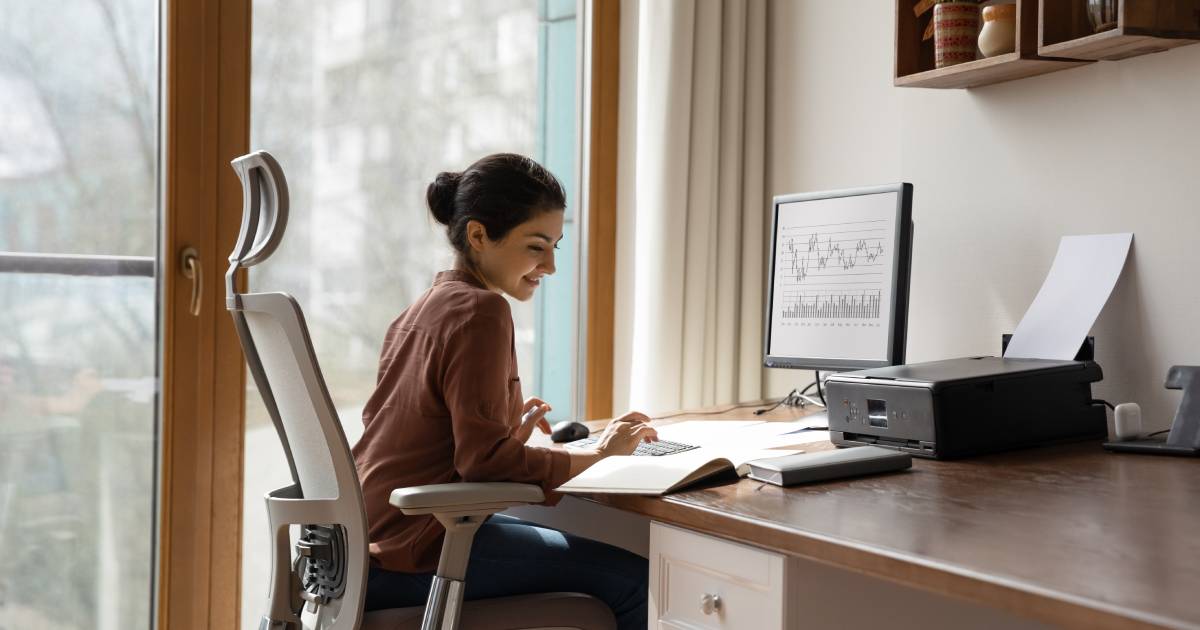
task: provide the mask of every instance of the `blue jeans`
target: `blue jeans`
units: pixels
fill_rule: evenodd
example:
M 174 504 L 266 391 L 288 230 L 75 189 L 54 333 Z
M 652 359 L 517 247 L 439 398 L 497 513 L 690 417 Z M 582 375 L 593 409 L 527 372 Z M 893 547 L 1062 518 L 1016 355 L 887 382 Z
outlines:
M 494 515 L 478 529 L 472 546 L 465 582 L 465 600 L 548 592 L 578 592 L 594 596 L 607 604 L 613 611 L 619 628 L 644 630 L 647 626 L 648 561 L 640 556 L 616 547 L 502 515 Z M 366 611 L 423 605 L 429 593 L 433 573 L 411 574 L 392 572 L 372 566 L 369 571 L 366 598 Z

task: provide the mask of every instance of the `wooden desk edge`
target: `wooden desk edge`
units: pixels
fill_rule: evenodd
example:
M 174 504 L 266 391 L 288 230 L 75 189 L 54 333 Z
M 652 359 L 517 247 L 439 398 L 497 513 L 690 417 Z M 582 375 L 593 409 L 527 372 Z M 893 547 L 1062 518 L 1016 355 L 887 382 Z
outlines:
M 1200 628 L 1195 624 L 1038 587 L 1034 585 L 968 570 L 886 549 L 803 531 L 781 528 L 769 523 L 667 498 L 627 495 L 576 495 L 586 500 L 646 516 L 656 521 L 810 560 L 932 592 L 979 603 L 1064 627 L 1099 628 Z

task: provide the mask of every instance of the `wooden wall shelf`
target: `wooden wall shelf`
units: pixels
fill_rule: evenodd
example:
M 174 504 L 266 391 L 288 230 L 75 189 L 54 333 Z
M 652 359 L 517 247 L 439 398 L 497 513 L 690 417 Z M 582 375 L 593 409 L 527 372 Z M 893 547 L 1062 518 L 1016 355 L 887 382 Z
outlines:
M 913 11 L 914 0 L 897 0 L 896 27 L 896 57 L 894 85 L 904 87 L 949 88 L 970 88 L 1063 70 L 1090 62 L 1076 59 L 1064 59 L 1040 55 L 1038 51 L 1039 35 L 1039 0 L 1016 0 L 1017 10 L 1016 36 L 1017 48 L 1015 52 L 941 68 L 935 68 L 933 41 L 922 41 L 922 35 L 932 16 L 932 9 L 918 18 Z M 1041 0 L 1052 4 L 1063 0 Z
M 1040 55 L 1087 60 L 1117 60 L 1166 50 L 1200 41 L 1200 0 L 1118 0 L 1117 27 L 1094 34 L 1086 13 L 1084 0 L 1039 0 L 1038 51 Z

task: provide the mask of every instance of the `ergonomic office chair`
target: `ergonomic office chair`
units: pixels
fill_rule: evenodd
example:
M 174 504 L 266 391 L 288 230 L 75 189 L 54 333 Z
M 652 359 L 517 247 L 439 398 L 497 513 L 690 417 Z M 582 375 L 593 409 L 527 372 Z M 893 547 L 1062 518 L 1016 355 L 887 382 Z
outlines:
M 288 219 L 288 192 L 283 172 L 272 156 L 261 150 L 231 161 L 243 185 L 244 206 L 240 232 L 226 276 L 227 308 L 231 313 L 248 365 L 286 453 L 293 483 L 265 495 L 272 537 L 272 574 L 266 611 L 259 630 L 416 628 L 419 621 L 421 630 L 462 628 L 484 630 L 524 628 L 606 630 L 616 627 L 612 613 L 600 600 L 577 593 L 548 593 L 463 602 L 464 579 L 473 535 L 489 515 L 512 506 L 541 502 L 544 496 L 539 486 L 513 483 L 455 483 L 396 489 L 389 501 L 406 514 L 432 514 L 447 528 L 440 560 L 426 606 L 363 613 L 368 557 L 365 509 L 353 459 L 324 381 L 300 307 L 294 298 L 284 293 L 238 293 L 236 283 L 237 270 L 265 261 L 280 243 Z M 292 526 L 300 526 L 294 559 L 290 547 Z

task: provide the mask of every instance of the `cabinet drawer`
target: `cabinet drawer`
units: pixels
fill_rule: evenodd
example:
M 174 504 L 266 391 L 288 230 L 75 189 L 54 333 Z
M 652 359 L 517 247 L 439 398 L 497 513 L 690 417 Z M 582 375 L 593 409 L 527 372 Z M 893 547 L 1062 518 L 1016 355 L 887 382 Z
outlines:
M 781 555 L 745 545 L 652 522 L 650 536 L 650 627 L 657 628 L 771 629 L 784 627 L 784 585 L 786 562 Z

